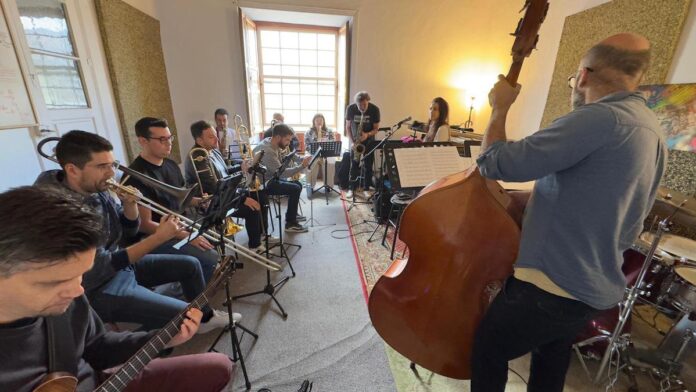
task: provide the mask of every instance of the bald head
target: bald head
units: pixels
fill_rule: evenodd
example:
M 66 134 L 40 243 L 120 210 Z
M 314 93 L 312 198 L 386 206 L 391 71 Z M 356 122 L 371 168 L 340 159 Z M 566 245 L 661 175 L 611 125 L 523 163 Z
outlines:
M 649 65 L 650 59 L 650 43 L 645 37 L 631 33 L 620 33 L 607 38 L 597 44 L 590 49 L 582 60 L 582 66 L 592 68 L 600 81 L 604 84 L 623 89 L 633 90 L 638 86 Z
M 650 50 L 650 43 L 645 37 L 632 33 L 620 33 L 609 37 L 600 42 L 598 45 L 605 45 L 614 47 L 618 49 L 629 51 L 645 51 Z

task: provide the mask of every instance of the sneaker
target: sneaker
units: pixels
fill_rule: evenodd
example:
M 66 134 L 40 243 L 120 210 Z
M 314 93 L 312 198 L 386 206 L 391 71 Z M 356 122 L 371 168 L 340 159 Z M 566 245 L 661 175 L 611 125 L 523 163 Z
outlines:
M 213 316 L 207 322 L 201 323 L 198 329 L 197 334 L 204 334 L 213 330 L 226 327 L 229 323 L 229 316 L 227 312 L 213 309 Z M 233 319 L 235 323 L 239 322 L 243 316 L 240 314 L 235 312 L 233 315 Z
M 308 231 L 307 227 L 303 226 L 296 222 L 294 222 L 286 224 L 285 228 L 285 232 L 288 232 L 303 233 Z
M 272 235 L 268 235 L 263 238 L 262 243 L 264 243 L 266 239 L 268 240 L 269 244 L 281 243 L 280 242 L 280 238 Z
M 265 252 L 266 250 L 266 248 L 264 244 L 262 242 L 259 246 L 252 248 L 248 248 L 258 254 L 261 254 Z
M 351 199 L 353 196 L 353 192 L 354 191 L 350 190 L 345 193 L 345 198 L 347 199 Z
M 299 222 L 305 221 L 308 219 L 305 216 L 301 215 L 297 214 L 299 215 L 296 215 L 296 221 Z

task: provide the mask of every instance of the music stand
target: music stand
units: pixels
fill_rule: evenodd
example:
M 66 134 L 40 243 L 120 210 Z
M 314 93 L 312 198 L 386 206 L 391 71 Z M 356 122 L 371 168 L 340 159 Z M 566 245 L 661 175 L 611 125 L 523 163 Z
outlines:
M 321 149 L 320 155 L 324 160 L 324 183 L 322 186 L 312 190 L 312 194 L 317 192 L 323 188 L 325 191 L 326 204 L 328 205 L 328 194 L 332 191 L 340 196 L 342 194 L 328 184 L 328 159 L 326 158 L 340 156 L 342 151 L 342 141 L 327 141 L 325 142 L 313 142 L 308 144 L 310 153 L 314 154 L 319 149 Z

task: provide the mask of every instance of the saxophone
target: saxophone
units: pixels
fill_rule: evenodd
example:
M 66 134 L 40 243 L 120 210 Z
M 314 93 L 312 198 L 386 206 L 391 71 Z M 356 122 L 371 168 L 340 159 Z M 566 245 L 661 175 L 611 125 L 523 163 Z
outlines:
M 253 160 L 254 157 L 251 149 L 250 142 L 251 137 L 249 129 L 243 122 L 242 117 L 237 113 L 234 118 L 236 140 L 240 150 L 241 158 L 244 161 Z M 245 180 L 245 184 L 251 192 L 258 191 L 261 187 L 261 182 L 259 178 L 250 173 L 243 173 Z
M 364 144 L 360 140 L 363 132 L 364 122 L 364 116 L 361 112 L 360 120 L 357 129 L 357 138 L 354 143 L 352 150 L 353 150 L 353 160 L 360 161 L 364 152 L 366 148 Z

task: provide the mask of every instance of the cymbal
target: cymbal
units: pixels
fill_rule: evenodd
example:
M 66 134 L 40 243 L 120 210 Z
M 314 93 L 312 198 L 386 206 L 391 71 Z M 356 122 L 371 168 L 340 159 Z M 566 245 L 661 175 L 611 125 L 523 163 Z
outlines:
M 656 198 L 651 213 L 662 217 L 666 217 L 674 214 L 671 221 L 675 223 L 689 227 L 696 228 L 696 198 L 665 187 L 659 187 L 657 193 Z

